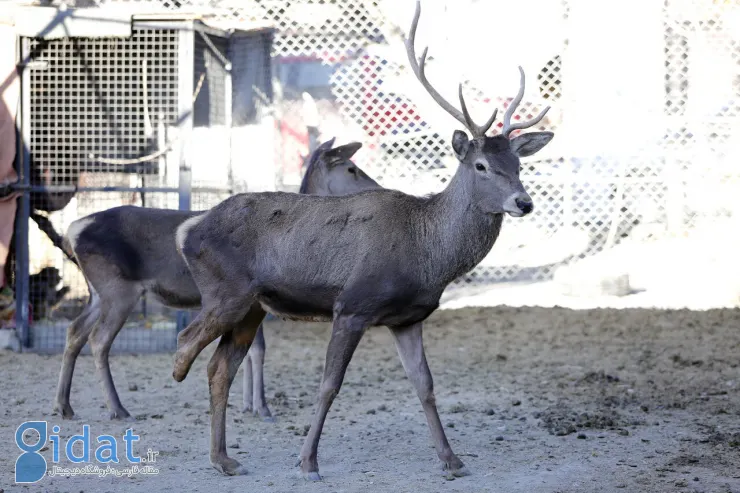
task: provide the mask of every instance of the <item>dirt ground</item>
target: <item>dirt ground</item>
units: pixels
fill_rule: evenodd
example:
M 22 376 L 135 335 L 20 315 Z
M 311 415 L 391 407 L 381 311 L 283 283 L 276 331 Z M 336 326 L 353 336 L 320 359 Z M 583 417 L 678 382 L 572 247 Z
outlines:
M 50 412 L 61 357 L 0 352 L 0 366 L 5 377 L 0 382 L 0 486 L 4 491 L 117 492 L 213 491 L 224 492 L 417 492 L 421 491 L 500 492 L 740 492 L 740 310 L 676 311 L 606 309 L 579 311 L 557 308 L 470 308 L 436 312 L 426 324 L 425 345 L 433 374 L 438 406 L 453 448 L 472 472 L 464 478 L 443 477 L 420 405 L 402 369 L 387 329 L 368 330 L 349 368 L 345 382 L 328 418 L 318 453 L 323 482 L 307 483 L 299 476 L 295 463 L 313 408 L 329 332 L 329 324 L 267 323 L 267 398 L 278 421 L 271 424 L 241 413 L 241 369 L 233 386 L 228 413 L 230 453 L 249 468 L 248 476 L 223 477 L 208 464 L 208 401 L 205 368 L 212 346 L 204 353 L 183 384 L 171 379 L 172 355 L 111 356 L 113 370 L 123 403 L 138 418 L 133 424 L 108 421 L 91 357 L 80 357 L 71 402 L 80 420 L 66 423 Z M 61 425 L 63 438 L 79 432 L 83 423 L 91 424 L 92 434 L 122 434 L 129 425 L 141 436 L 136 451 L 157 450 L 158 475 L 127 478 L 47 477 L 35 485 L 13 485 L 14 462 L 19 452 L 12 439 L 17 425 L 34 418 Z

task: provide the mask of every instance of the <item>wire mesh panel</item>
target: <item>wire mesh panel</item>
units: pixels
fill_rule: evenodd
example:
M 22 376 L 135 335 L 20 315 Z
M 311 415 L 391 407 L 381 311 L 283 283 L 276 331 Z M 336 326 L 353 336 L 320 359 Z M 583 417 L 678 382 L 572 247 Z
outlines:
M 611 249 L 628 240 L 640 242 L 662 237 L 685 236 L 710 225 L 733 227 L 740 215 L 737 193 L 740 153 L 740 46 L 737 2 L 672 0 L 661 2 L 590 2 L 582 0 L 538 1 L 536 15 L 528 15 L 533 3 L 457 1 L 423 2 L 424 14 L 417 40 L 418 51 L 429 45 L 427 76 L 447 100 L 457 101 L 456 88 L 459 81 L 473 117 L 507 109 L 517 88 L 516 64 L 525 66 L 528 87 L 513 120 L 531 119 L 548 104 L 552 109 L 535 129 L 556 131 L 556 139 L 538 155 L 523 160 L 522 180 L 535 201 L 535 213 L 519 220 L 506 220 L 503 233 L 489 256 L 457 285 L 517 280 L 537 281 L 551 278 L 558 267 Z M 276 83 L 274 94 L 261 93 L 262 73 L 246 70 L 247 79 L 230 81 L 240 88 L 231 118 L 241 126 L 268 114 L 275 122 L 274 134 L 261 130 L 210 148 L 230 145 L 234 173 L 247 161 L 272 164 L 276 189 L 296 190 L 301 176 L 301 163 L 313 138 L 364 142 L 355 160 L 383 185 L 419 195 L 442 190 L 458 166 L 448 144 L 456 122 L 433 104 L 410 70 L 402 42 L 415 2 L 326 2 L 322 0 L 253 0 L 242 2 L 191 0 L 157 4 L 170 10 L 199 8 L 225 26 L 264 21 L 278 27 L 272 42 L 272 71 Z M 205 50 L 203 64 L 218 70 L 218 56 L 210 57 Z M 470 47 L 471 34 L 490 31 L 495 39 L 476 34 L 476 46 Z M 498 23 L 491 29 L 491 18 L 518 20 Z M 260 117 L 254 103 L 264 104 L 267 110 Z M 635 23 L 627 38 L 621 26 Z M 98 0 L 103 7 L 116 1 Z
M 50 219 L 56 230 L 64 232 L 71 221 L 97 211 L 120 205 L 141 205 L 159 207 L 176 207 L 177 197 L 172 194 L 146 193 L 148 187 L 177 186 L 177 176 L 168 176 L 167 155 L 164 151 L 158 159 L 139 159 L 156 153 L 167 146 L 165 130 L 178 122 L 179 32 L 174 29 L 153 29 L 136 25 L 130 38 L 101 38 L 27 39 L 31 60 L 40 68 L 26 72 L 30 82 L 30 104 L 26 110 L 30 123 L 29 147 L 32 158 L 32 185 L 46 187 L 45 191 L 32 192 L 32 208 L 38 211 L 55 212 Z M 64 257 L 39 230 L 32 228 L 30 246 L 30 294 L 32 322 L 31 343 L 38 351 L 55 350 L 64 346 L 66 327 L 79 312 L 87 299 L 87 285 L 78 268 Z M 132 349 L 139 346 L 156 350 L 163 339 L 155 337 L 155 344 L 145 343 L 141 336 L 132 340 L 126 331 L 115 349 Z M 131 324 L 152 324 L 142 320 L 146 313 L 136 313 Z M 62 289 L 67 290 L 64 300 L 59 304 L 57 298 Z M 60 186 L 71 187 L 71 191 L 55 192 Z M 130 191 L 104 191 L 108 186 Z M 165 346 L 172 347 L 171 339 Z
M 229 132 L 231 107 L 227 53 L 229 37 L 205 34 L 195 25 L 195 36 L 183 37 L 182 23 L 171 28 L 137 23 L 130 38 L 100 38 L 26 39 L 32 70 L 27 71 L 31 98 L 25 111 L 30 123 L 29 147 L 32 158 L 33 212 L 48 219 L 54 230 L 64 232 L 72 221 L 91 213 L 121 205 L 177 208 L 181 197 L 179 156 L 172 152 L 185 138 L 182 125 L 191 115 L 182 109 L 192 107 L 192 128 L 188 139 L 189 159 L 200 170 L 186 186 L 193 189 L 192 209 L 208 209 L 230 194 Z M 79 314 L 89 295 L 83 273 L 34 225 L 30 233 L 30 298 L 32 310 L 31 346 L 38 351 L 57 351 L 63 348 L 67 325 Z M 113 345 L 113 351 L 143 352 L 175 349 L 175 313 L 145 293 Z M 193 87 L 192 96 L 183 101 L 183 88 Z M 183 67 L 183 54 L 193 57 Z M 213 145 L 224 152 L 213 153 Z

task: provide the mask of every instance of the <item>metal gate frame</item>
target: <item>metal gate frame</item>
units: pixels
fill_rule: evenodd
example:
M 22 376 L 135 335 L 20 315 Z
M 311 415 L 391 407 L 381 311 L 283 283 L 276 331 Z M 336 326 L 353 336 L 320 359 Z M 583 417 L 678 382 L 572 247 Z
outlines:
M 31 38 L 20 37 L 18 60 L 18 69 L 21 82 L 21 97 L 16 125 L 17 137 L 16 167 L 20 178 L 13 188 L 21 194 L 15 220 L 14 232 L 15 246 L 15 265 L 16 329 L 23 351 L 31 347 L 31 329 L 29 309 L 29 222 L 31 218 L 31 192 L 120 192 L 143 193 L 177 193 L 179 210 L 191 210 L 193 189 L 192 184 L 192 170 L 186 147 L 193 129 L 194 53 L 194 44 L 196 33 L 202 36 L 205 32 L 229 38 L 230 34 L 191 20 L 131 20 L 137 26 L 143 25 L 150 29 L 178 30 L 178 64 L 177 73 L 178 115 L 177 122 L 171 126 L 177 129 L 177 143 L 167 153 L 179 163 L 178 187 L 128 187 L 118 186 L 84 187 L 61 185 L 31 185 L 31 124 L 30 120 L 31 96 L 31 79 L 27 71 L 42 68 L 31 60 Z M 225 98 L 226 124 L 231 122 L 231 75 L 230 63 L 225 72 Z M 178 311 L 176 331 L 181 331 L 188 319 L 186 312 Z M 198 192 L 231 192 L 231 183 L 228 189 L 199 187 Z M 51 24 L 44 32 L 55 27 Z

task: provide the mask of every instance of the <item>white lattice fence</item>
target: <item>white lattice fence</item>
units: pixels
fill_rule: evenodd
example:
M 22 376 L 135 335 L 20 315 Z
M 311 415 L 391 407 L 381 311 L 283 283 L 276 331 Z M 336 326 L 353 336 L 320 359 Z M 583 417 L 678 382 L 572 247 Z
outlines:
M 428 77 L 448 100 L 456 101 L 456 85 L 461 80 L 474 117 L 486 115 L 496 107 L 503 112 L 517 88 L 516 64 L 523 64 L 528 76 L 527 93 L 515 118 L 531 118 L 547 104 L 553 107 L 539 128 L 556 131 L 556 139 L 540 157 L 523 162 L 522 178 L 535 201 L 535 213 L 522 220 L 506 220 L 505 231 L 491 255 L 462 282 L 548 278 L 556 266 L 604 250 L 634 235 L 682 235 L 701 225 L 740 217 L 738 196 L 740 152 L 740 10 L 737 2 L 686 0 L 603 2 L 572 0 L 532 2 L 455 2 L 425 1 L 416 49 L 430 44 Z M 312 93 L 318 107 L 320 138 L 337 137 L 339 141 L 359 140 L 366 144 L 356 160 L 384 185 L 419 195 L 440 190 L 456 168 L 448 144 L 455 121 L 435 107 L 409 70 L 400 36 L 410 21 L 414 0 L 326 2 L 315 0 L 188 1 L 159 3 L 169 8 L 211 10 L 221 22 L 268 21 L 276 26 L 273 67 L 282 97 L 275 109 L 282 126 L 280 187 L 298 180 L 300 155 L 307 153 L 309 123 L 301 93 Z

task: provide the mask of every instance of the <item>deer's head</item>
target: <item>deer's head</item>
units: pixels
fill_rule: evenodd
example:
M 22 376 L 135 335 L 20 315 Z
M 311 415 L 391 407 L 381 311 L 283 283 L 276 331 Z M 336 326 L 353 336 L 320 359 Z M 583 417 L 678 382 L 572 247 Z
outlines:
M 350 159 L 363 145 L 358 142 L 353 142 L 337 147 L 332 147 L 335 139 L 333 138 L 318 146 L 315 151 L 311 154 L 301 188 L 301 193 L 305 193 L 317 195 L 346 195 L 366 190 L 380 188 L 379 184 L 371 178 Z
M 520 217 L 530 213 L 533 209 L 532 200 L 522 185 L 520 178 L 520 157 L 533 155 L 545 146 L 555 135 L 551 132 L 533 132 L 510 138 L 512 131 L 528 128 L 537 124 L 545 115 L 549 108 L 545 108 L 537 117 L 529 121 L 511 124 L 511 119 L 524 94 L 525 76 L 520 66 L 520 90 L 505 113 L 502 134 L 495 136 L 484 135 L 496 119 L 497 109 L 482 127 L 474 123 L 468 112 L 463 96 L 461 83 L 459 89 L 460 111 L 442 97 L 428 81 L 425 74 L 426 47 L 423 52 L 421 58 L 417 60 L 414 47 L 415 35 L 420 15 L 420 2 L 417 0 L 415 13 L 408 37 L 405 41 L 409 62 L 416 76 L 435 101 L 462 124 L 470 132 L 471 138 L 465 131 L 455 130 L 452 139 L 452 147 L 460 163 L 462 174 L 471 185 L 472 201 L 476 207 L 486 213 L 507 213 L 514 217 Z

